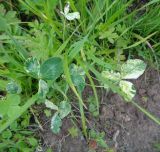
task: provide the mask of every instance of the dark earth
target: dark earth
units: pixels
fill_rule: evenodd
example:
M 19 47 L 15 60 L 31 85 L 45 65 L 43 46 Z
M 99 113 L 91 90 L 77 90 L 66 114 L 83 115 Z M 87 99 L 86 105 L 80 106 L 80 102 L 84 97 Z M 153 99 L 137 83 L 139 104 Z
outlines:
M 100 109 L 100 115 L 97 119 L 92 117 L 86 112 L 87 117 L 88 121 L 88 128 L 93 128 L 97 131 L 101 132 L 104 131 L 106 135 L 105 138 L 106 143 L 116 152 L 156 152 L 160 151 L 155 148 L 155 144 L 160 143 L 160 126 L 151 120 L 149 118 L 130 103 L 126 103 L 119 95 L 109 92 L 109 93 L 102 89 L 98 89 L 98 92 L 101 104 Z M 78 137 L 72 138 L 69 134 L 67 130 L 73 126 L 70 118 L 66 118 L 63 122 L 63 126 L 60 134 L 56 135 L 53 134 L 50 129 L 50 118 L 46 118 L 43 114 L 40 118 L 44 129 L 44 131 L 40 131 L 39 134 L 42 140 L 42 147 L 44 147 L 43 151 L 45 151 L 45 147 L 51 147 L 53 150 L 53 152 L 89 152 L 89 145 L 80 132 Z M 159 74 L 156 70 L 148 69 L 141 77 L 133 82 L 137 90 L 137 94 L 135 98 L 135 101 L 144 108 L 146 109 L 160 119 L 160 79 Z M 91 95 L 93 94 L 92 90 L 87 86 L 84 92 L 84 101 Z M 103 149 L 95 149 L 96 152 L 103 152 Z M 77 124 L 80 130 L 80 118 Z
M 114 152 L 160 152 L 160 149 L 155 149 L 157 143 L 160 147 L 160 126 L 154 122 L 130 103 L 126 103 L 120 96 L 111 92 L 107 92 L 102 89 L 97 89 L 98 93 L 100 102 L 100 115 L 97 120 L 91 116 L 86 112 L 88 123 L 88 128 L 90 129 L 95 128 L 93 129 L 99 132 L 104 131 L 106 135 L 105 138 L 106 143 L 112 148 Z M 42 140 L 42 151 L 46 151 L 46 147 L 50 147 L 53 152 L 89 152 L 90 146 L 87 140 L 81 135 L 81 130 L 80 117 L 78 122 L 76 122 L 79 129 L 79 136 L 74 138 L 69 135 L 68 129 L 74 126 L 70 118 L 64 119 L 62 128 L 60 134 L 56 135 L 53 134 L 50 129 L 50 118 L 46 118 L 44 114 L 40 118 L 44 130 L 39 132 L 39 135 Z M 135 85 L 137 92 L 136 96 L 134 100 L 140 105 L 158 118 L 160 118 L 160 76 L 157 71 L 152 69 L 148 69 L 138 80 L 132 81 Z M 145 4 L 149 0 L 136 0 L 133 4 L 128 11 L 131 11 Z M 94 95 L 90 87 L 86 87 L 83 96 L 85 102 L 88 98 Z M 106 152 L 105 150 L 98 148 L 94 152 Z M 76 99 L 72 99 L 74 104 L 76 103 Z M 80 116 L 80 115 L 78 111 L 74 113 Z M 78 105 L 74 105 L 74 107 L 78 107 Z M 71 109 L 76 111 L 76 108 Z M 143 9 L 142 14 L 145 12 Z

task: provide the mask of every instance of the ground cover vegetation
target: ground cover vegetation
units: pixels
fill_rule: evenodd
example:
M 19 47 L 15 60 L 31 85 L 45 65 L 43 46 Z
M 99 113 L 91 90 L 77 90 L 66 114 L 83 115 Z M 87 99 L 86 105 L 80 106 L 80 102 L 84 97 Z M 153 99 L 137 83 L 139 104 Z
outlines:
M 103 88 L 108 92 L 112 91 L 122 97 L 129 104 L 137 108 L 156 124 L 160 125 L 160 120 L 155 116 L 137 103 L 134 98 L 136 94 L 136 89 L 132 81 L 139 78 L 149 66 L 159 70 L 160 51 L 160 44 L 159 40 L 160 30 L 160 4 L 159 0 L 153 0 L 144 3 L 131 0 L 78 0 L 80 1 L 70 0 L 66 1 L 60 0 L 11 0 L 3 1 L 0 1 L 0 91 L 1 95 L 0 104 L 0 151 L 6 151 L 13 152 L 18 151 L 27 152 L 34 151 L 39 148 L 39 139 L 35 132 L 37 128 L 41 128 L 41 124 L 37 116 L 39 112 L 44 111 L 44 114 L 51 118 L 49 127 L 53 134 L 59 134 L 63 125 L 63 120 L 67 117 L 72 117 L 72 120 L 75 124 L 77 119 L 74 113 L 74 108 L 71 103 L 73 95 L 78 106 L 82 135 L 86 140 L 95 139 L 91 146 L 94 150 L 95 143 L 107 151 L 111 151 L 104 139 L 104 132 L 95 132 L 94 128 L 88 128 L 88 124 L 86 112 L 89 112 L 93 117 L 98 118 L 100 106 L 99 100 L 98 89 Z M 85 102 L 83 96 L 85 87 L 91 87 L 93 91 L 93 95 Z M 77 128 L 73 127 L 69 131 L 73 138 L 77 133 Z M 41 110 L 39 111 L 37 107 L 41 106 Z

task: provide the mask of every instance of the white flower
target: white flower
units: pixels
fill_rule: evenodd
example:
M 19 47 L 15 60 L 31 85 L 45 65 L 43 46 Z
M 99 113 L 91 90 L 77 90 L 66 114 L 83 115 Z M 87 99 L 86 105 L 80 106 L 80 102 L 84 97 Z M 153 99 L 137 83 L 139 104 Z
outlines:
M 70 7 L 69 1 L 65 6 L 64 8 L 64 12 L 61 11 L 60 13 L 63 15 L 64 15 L 65 18 L 70 21 L 76 19 L 80 19 L 80 13 L 78 12 L 69 13 Z

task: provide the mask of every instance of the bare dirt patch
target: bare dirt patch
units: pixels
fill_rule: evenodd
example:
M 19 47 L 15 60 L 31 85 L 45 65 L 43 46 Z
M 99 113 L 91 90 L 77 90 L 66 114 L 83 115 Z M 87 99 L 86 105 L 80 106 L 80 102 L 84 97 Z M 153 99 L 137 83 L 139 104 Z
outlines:
M 160 126 L 155 123 L 146 116 L 130 103 L 126 103 L 119 95 L 112 93 L 108 93 L 102 89 L 98 89 L 99 97 L 101 102 L 100 115 L 98 119 L 92 117 L 86 112 L 89 123 L 88 128 L 93 128 L 98 132 L 104 131 L 106 134 L 105 140 L 108 145 L 118 152 L 158 152 L 154 147 L 154 143 L 160 142 Z M 65 119 L 63 122 L 63 126 L 60 135 L 55 135 L 51 132 L 50 127 L 50 123 L 47 118 L 43 115 L 41 119 L 44 129 L 44 131 L 40 133 L 41 138 L 43 139 L 44 147 L 51 147 L 54 152 L 88 152 L 88 147 L 89 147 L 87 142 L 80 132 L 78 137 L 72 138 L 68 133 L 68 129 L 74 125 L 69 118 Z M 140 105 L 152 113 L 160 119 L 160 78 L 157 71 L 149 69 L 145 73 L 144 75 L 134 82 L 135 86 L 137 90 L 137 94 L 134 100 Z M 87 99 L 89 95 L 92 95 L 92 92 L 90 88 L 86 88 L 84 92 L 84 98 Z M 96 149 L 96 152 L 103 152 L 103 149 Z M 80 122 L 78 122 L 78 126 L 80 129 Z

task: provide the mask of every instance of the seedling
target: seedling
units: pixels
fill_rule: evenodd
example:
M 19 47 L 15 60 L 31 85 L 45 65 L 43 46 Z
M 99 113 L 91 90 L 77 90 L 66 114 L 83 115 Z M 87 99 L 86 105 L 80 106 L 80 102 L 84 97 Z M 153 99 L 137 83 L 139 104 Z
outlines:
M 99 115 L 99 114 L 97 110 L 97 104 L 95 98 L 92 96 L 88 98 L 89 107 L 89 111 L 94 117 L 98 117 Z
M 103 77 L 110 80 L 112 83 L 120 87 L 120 89 L 124 94 L 123 98 L 124 97 L 126 101 L 131 101 L 135 95 L 136 93 L 136 92 L 135 88 L 134 88 L 132 83 L 128 81 L 125 80 L 130 79 L 136 79 L 144 73 L 146 66 L 146 65 L 142 60 L 136 59 L 131 59 L 126 62 L 127 63 L 122 64 L 121 69 L 120 67 L 120 72 L 107 71 L 103 71 L 102 74 Z M 106 84 L 105 87 L 105 88 L 109 88 Z
M 77 128 L 73 126 L 74 127 L 72 127 L 68 129 L 69 133 L 70 134 L 72 138 L 78 137 L 78 129 Z
M 96 150 L 98 147 L 99 146 L 106 149 L 108 148 L 108 144 L 107 146 L 105 139 L 104 141 L 105 133 L 104 132 L 98 133 L 100 132 L 97 132 L 92 129 L 92 130 L 89 131 L 90 146 L 92 146 L 89 148 L 94 149 Z

